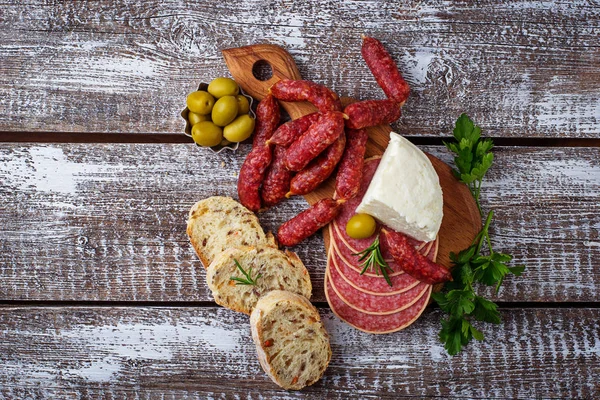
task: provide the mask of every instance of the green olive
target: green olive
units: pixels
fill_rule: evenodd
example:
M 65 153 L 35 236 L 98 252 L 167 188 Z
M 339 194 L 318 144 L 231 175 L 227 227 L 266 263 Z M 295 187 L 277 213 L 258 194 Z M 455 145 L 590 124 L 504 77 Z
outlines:
M 220 143 L 221 146 L 226 146 L 230 144 L 231 144 L 231 142 L 225 139 L 223 139 Z
M 375 233 L 376 227 L 376 223 L 375 219 L 371 216 L 367 214 L 362 214 L 358 213 L 351 217 L 346 226 L 346 232 L 351 238 L 358 239 L 363 239 L 367 238 L 371 236 Z
M 187 105 L 189 110 L 195 113 L 202 115 L 207 115 L 211 113 L 215 100 L 213 96 L 209 93 L 205 91 L 196 91 L 189 94 L 187 98 Z
M 188 119 L 190 123 L 192 126 L 200 122 L 206 121 L 210 121 L 210 115 L 203 115 L 195 113 L 190 111 L 188 114 Z
M 217 100 L 213 107 L 212 114 L 212 120 L 216 125 L 221 126 L 225 126 L 232 122 L 237 115 L 238 111 L 238 104 L 236 98 L 233 96 L 224 96 Z
M 207 91 L 211 94 L 216 98 L 220 98 L 224 96 L 236 96 L 239 92 L 239 87 L 236 82 L 232 79 L 224 77 L 219 77 L 210 82 Z
M 255 120 L 248 113 L 243 115 L 239 116 L 231 123 L 224 127 L 223 132 L 224 138 L 232 142 L 240 142 L 245 140 L 250 137 L 254 129 L 255 125 Z
M 222 129 L 210 121 L 203 121 L 196 124 L 192 127 L 192 137 L 194 142 L 202 146 L 212 147 L 220 144 L 223 137 L 222 133 Z
M 235 97 L 238 103 L 238 115 L 248 114 L 250 109 L 249 101 L 248 100 L 244 95 L 239 94 Z

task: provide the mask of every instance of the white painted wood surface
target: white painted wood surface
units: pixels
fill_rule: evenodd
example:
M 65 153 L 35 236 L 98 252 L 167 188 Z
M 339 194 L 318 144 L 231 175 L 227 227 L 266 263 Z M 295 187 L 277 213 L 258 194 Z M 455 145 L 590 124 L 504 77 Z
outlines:
M 155 398 L 232 398 L 264 399 L 273 398 L 395 398 L 399 396 L 481 398 L 592 398 L 600 395 L 597 378 L 600 374 L 600 309 L 507 309 L 502 312 L 504 325 L 484 327 L 487 342 L 472 344 L 468 351 L 454 357 L 449 357 L 437 341 L 440 313 L 429 311 L 410 328 L 391 335 L 371 335 L 356 330 L 341 322 L 327 310 L 320 311 L 331 338 L 333 358 L 322 380 L 300 392 L 285 392 L 272 383 L 262 371 L 255 354 L 247 316 L 220 308 L 125 308 L 117 307 L 35 308 L 8 307 L 0 312 L 0 398 L 66 397 L 71 398 Z
M 197 200 L 216 194 L 236 197 L 237 173 L 250 145 L 242 145 L 239 153 L 213 154 L 185 144 L 2 144 L 0 148 L 0 259 L 0 299 L 12 300 L 193 301 L 212 300 L 204 281 L 204 270 L 190 246 L 184 230 L 188 211 Z M 600 148 L 521 148 L 501 147 L 496 149 L 496 160 L 482 191 L 482 207 L 497 210 L 492 236 L 497 250 L 514 254 L 517 262 L 528 266 L 523 278 L 507 280 L 497 298 L 502 301 L 596 301 L 600 292 L 600 276 L 598 272 L 600 215 Z M 312 276 L 315 301 L 324 301 L 323 284 L 325 253 L 321 238 L 317 235 L 296 248 Z M 297 197 L 260 215 L 264 228 L 275 231 L 279 225 L 306 207 L 305 201 Z M 442 147 L 431 146 L 424 149 L 450 162 L 450 154 Z
M 395 57 L 413 90 L 397 128 L 402 134 L 447 136 L 455 117 L 466 110 L 493 136 L 520 137 L 598 137 L 600 133 L 600 58 L 598 35 L 600 28 L 600 4 L 590 0 L 551 2 L 524 0 L 506 2 L 490 1 L 397 1 L 341 2 L 330 0 L 307 1 L 179 2 L 125 0 L 89 2 L 22 2 L 13 0 L 3 3 L 0 24 L 0 131 L 179 133 L 184 128 L 179 115 L 186 95 L 200 83 L 228 73 L 219 50 L 257 43 L 271 43 L 284 46 L 293 55 L 304 78 L 324 83 L 342 95 L 363 99 L 384 96 L 360 57 L 360 33 L 367 33 L 381 39 Z
M 405 396 L 480 398 L 600 398 L 600 334 L 598 301 L 600 293 L 600 148 L 542 147 L 551 144 L 573 145 L 569 139 L 591 139 L 582 143 L 598 146 L 600 137 L 600 3 L 596 0 L 556 1 L 332 1 L 138 1 L 52 2 L 7 0 L 0 8 L 0 399 L 177 398 L 394 398 Z M 139 134 L 139 142 L 174 141 L 184 126 L 179 114 L 187 94 L 200 83 L 228 73 L 219 50 L 257 43 L 274 43 L 289 49 L 304 78 L 324 83 L 342 95 L 364 99 L 384 96 L 360 57 L 360 33 L 379 37 L 394 56 L 413 90 L 396 130 L 403 135 L 448 136 L 459 113 L 468 112 L 489 136 L 504 138 L 506 144 L 523 144 L 522 138 L 533 138 L 534 147 L 497 147 L 493 168 L 483 190 L 483 207 L 497 210 L 492 231 L 495 249 L 515 254 L 515 261 L 528 265 L 524 277 L 507 280 L 495 300 L 500 301 L 505 325 L 485 327 L 486 343 L 475 343 L 457 357 L 448 357 L 436 338 L 441 313 L 431 309 L 408 330 L 387 336 L 366 335 L 343 324 L 325 307 L 323 294 L 324 250 L 320 236 L 312 238 L 296 249 L 311 273 L 316 300 L 332 338 L 333 358 L 324 380 L 301 392 L 282 392 L 261 372 L 250 338 L 247 317 L 214 306 L 204 282 L 204 271 L 184 235 L 186 212 L 197 199 L 216 194 L 236 195 L 237 172 L 249 146 L 235 154 L 209 155 L 188 144 L 110 144 L 6 143 L 13 140 L 92 141 L 105 132 L 100 140 L 123 141 L 123 134 Z M 303 199 L 294 199 L 259 216 L 266 229 L 273 229 L 305 207 Z M 438 145 L 424 148 L 450 163 L 449 154 Z M 146 307 L 156 301 L 166 307 Z

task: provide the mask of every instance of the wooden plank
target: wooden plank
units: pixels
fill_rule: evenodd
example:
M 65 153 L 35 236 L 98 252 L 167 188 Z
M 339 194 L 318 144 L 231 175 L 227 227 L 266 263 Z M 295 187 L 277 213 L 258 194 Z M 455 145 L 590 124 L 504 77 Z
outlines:
M 333 357 L 324 378 L 316 384 L 299 392 L 286 392 L 275 386 L 261 370 L 252 341 L 247 317 L 221 308 L 3 308 L 0 313 L 0 397 L 13 398 L 63 397 L 122 398 L 152 398 L 162 393 L 169 398 L 229 398 L 236 395 L 240 398 L 394 398 L 408 396 L 475 398 L 590 398 L 600 396 L 597 378 L 600 373 L 600 309 L 503 309 L 504 325 L 483 327 L 487 341 L 470 345 L 467 350 L 455 357 L 448 356 L 438 340 L 440 312 L 428 312 L 409 329 L 390 335 L 370 335 L 356 330 L 341 322 L 327 310 L 320 311 L 331 338 Z
M 292 53 L 304 78 L 324 83 L 343 95 L 362 99 L 383 97 L 360 56 L 360 33 L 368 33 L 381 39 L 398 61 L 413 90 L 400 122 L 394 126 L 403 134 L 447 136 L 457 115 L 467 111 L 494 136 L 515 137 L 564 137 L 597 138 L 600 132 L 600 48 L 597 33 L 600 28 L 600 5 L 586 0 L 547 3 L 521 0 L 504 3 L 436 0 L 428 2 L 389 2 L 382 0 L 358 3 L 323 0 L 283 5 L 257 0 L 226 4 L 213 0 L 190 3 L 134 0 L 50 3 L 37 0 L 29 3 L 12 0 L 3 3 L 0 24 L 0 92 L 0 131 L 17 131 L 178 133 L 184 128 L 179 116 L 186 94 L 196 88 L 198 83 L 228 73 L 219 50 L 264 42 L 282 45 Z
M 204 270 L 189 245 L 185 230 L 188 209 L 199 199 L 218 194 L 236 197 L 237 172 L 250 147 L 244 143 L 238 153 L 212 154 L 187 144 L 0 144 L 0 299 L 13 300 L 186 301 L 212 300 L 204 282 Z M 528 265 L 527 273 L 520 279 L 508 279 L 497 298 L 502 301 L 597 301 L 600 291 L 600 238 L 600 148 L 522 148 L 498 147 L 495 162 L 482 191 L 482 203 L 485 210 L 492 208 L 498 213 L 492 231 L 496 250 L 514 254 L 516 262 Z M 325 301 L 323 290 L 325 255 L 321 236 L 315 236 L 295 248 L 308 268 L 314 285 L 314 301 Z M 305 201 L 297 197 L 259 215 L 265 229 L 275 231 L 279 225 L 306 207 Z M 448 151 L 440 147 L 431 146 L 423 148 L 447 162 L 451 161 Z

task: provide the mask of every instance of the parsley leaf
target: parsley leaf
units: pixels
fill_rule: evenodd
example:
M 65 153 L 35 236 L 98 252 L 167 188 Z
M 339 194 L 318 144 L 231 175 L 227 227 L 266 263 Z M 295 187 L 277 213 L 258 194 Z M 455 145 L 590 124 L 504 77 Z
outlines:
M 473 321 L 500 324 L 501 318 L 497 304 L 476 294 L 474 285 L 479 284 L 494 286 L 497 293 L 507 275 L 521 276 L 526 266 L 507 266 L 513 260 L 511 255 L 493 251 L 489 230 L 494 213 L 490 210 L 483 227 L 469 247 L 457 253 L 451 253 L 450 257 L 453 264 L 452 281 L 445 284 L 443 291 L 432 294 L 432 298 L 448 316 L 441 321 L 442 327 L 438 335 L 449 354 L 454 355 L 460 352 L 473 338 L 480 341 L 484 339 L 484 334 L 472 325 Z M 481 214 L 481 206 L 479 200 L 482 181 L 493 162 L 492 139 L 481 139 L 481 128 L 475 125 L 465 113 L 458 118 L 453 132 L 455 141 L 444 143 L 449 150 L 456 154 L 454 175 L 469 187 Z M 482 248 L 487 251 L 482 255 Z

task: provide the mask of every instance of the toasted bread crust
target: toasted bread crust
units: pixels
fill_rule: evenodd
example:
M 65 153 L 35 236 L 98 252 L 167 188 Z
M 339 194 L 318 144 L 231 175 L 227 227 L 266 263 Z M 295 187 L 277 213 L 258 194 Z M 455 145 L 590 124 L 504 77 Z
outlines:
M 277 384 L 285 389 L 298 390 L 313 384 L 321 378 L 331 358 L 331 349 L 329 343 L 329 337 L 321 321 L 317 310 L 307 299 L 299 295 L 285 291 L 276 290 L 268 293 L 259 300 L 250 317 L 252 337 L 255 343 L 260 364 L 269 377 Z M 273 319 L 281 323 L 290 322 L 295 323 L 288 332 L 282 331 L 281 325 L 272 324 Z M 279 347 L 275 340 L 283 342 Z M 292 314 L 288 315 L 289 310 Z
M 312 286 L 309 274 L 304 265 L 294 253 L 286 253 L 267 245 L 263 245 L 254 247 L 250 246 L 231 248 L 219 254 L 207 268 L 207 283 L 217 303 L 232 310 L 249 314 L 261 296 L 273 290 L 286 290 L 310 298 L 312 291 Z M 229 278 L 234 277 L 245 278 L 234 262 L 237 260 L 246 273 L 251 269 L 251 278 L 261 275 L 256 281 L 256 285 L 240 285 Z
M 206 269 L 218 253 L 232 247 L 243 246 L 264 245 L 277 246 L 271 233 L 265 234 L 256 215 L 231 198 L 220 196 L 213 196 L 198 202 L 191 207 L 187 223 L 187 233 L 194 249 Z

